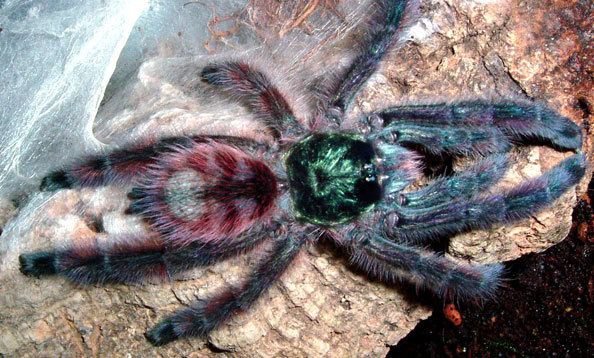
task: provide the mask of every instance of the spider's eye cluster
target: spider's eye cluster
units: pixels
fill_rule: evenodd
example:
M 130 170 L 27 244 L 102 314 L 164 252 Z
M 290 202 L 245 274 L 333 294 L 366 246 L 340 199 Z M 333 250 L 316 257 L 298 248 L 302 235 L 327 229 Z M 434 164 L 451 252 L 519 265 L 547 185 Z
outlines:
M 355 219 L 363 213 L 371 210 L 380 199 L 382 190 L 377 178 L 376 168 L 374 164 L 376 156 L 372 145 L 359 136 L 350 134 L 314 134 L 297 143 L 290 149 L 286 159 L 287 174 L 296 213 L 299 219 L 319 225 L 330 226 L 347 222 Z

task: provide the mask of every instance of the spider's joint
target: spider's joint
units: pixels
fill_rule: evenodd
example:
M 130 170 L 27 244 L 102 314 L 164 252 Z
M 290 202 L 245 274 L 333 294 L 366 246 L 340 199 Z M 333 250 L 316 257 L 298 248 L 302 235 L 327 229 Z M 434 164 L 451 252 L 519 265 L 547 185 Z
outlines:
M 378 178 L 380 184 L 381 184 L 385 181 L 389 179 L 389 175 L 379 175 Z
M 400 218 L 397 213 L 392 211 L 386 215 L 385 216 L 383 220 L 384 229 L 388 234 L 392 234 L 393 228 L 395 228 L 398 224 L 400 220 Z
M 366 134 L 377 132 L 379 130 L 384 127 L 384 121 L 383 117 L 378 114 L 373 113 L 363 118 L 362 122 L 363 126 L 362 130 Z
M 399 134 L 399 132 L 397 131 L 382 131 L 379 135 L 380 140 L 381 140 L 387 143 L 394 143 L 398 140 Z
M 339 107 L 335 106 L 332 106 L 327 109 L 326 114 L 326 118 L 331 122 L 338 125 L 339 124 L 344 113 L 343 112 Z

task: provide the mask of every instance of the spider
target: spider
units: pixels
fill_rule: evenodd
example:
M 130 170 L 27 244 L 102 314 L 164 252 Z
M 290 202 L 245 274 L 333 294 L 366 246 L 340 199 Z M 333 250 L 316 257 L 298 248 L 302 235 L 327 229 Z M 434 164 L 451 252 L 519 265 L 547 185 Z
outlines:
M 169 316 L 147 332 L 145 337 L 156 347 L 187 336 L 204 337 L 237 311 L 248 309 L 290 265 L 303 246 L 327 237 L 343 249 L 355 266 L 390 283 L 403 280 L 443 297 L 482 300 L 493 296 L 503 277 L 502 264 L 475 265 L 458 263 L 426 248 L 431 243 L 458 233 L 524 219 L 546 207 L 579 181 L 585 172 L 585 159 L 581 152 L 581 130 L 575 123 L 540 104 L 510 100 L 495 102 L 480 100 L 396 106 L 360 116 L 354 129 L 346 130 L 343 124 L 349 105 L 397 40 L 405 16 L 417 5 L 413 0 L 381 0 L 378 20 L 372 24 L 366 44 L 329 92 L 317 115 L 308 122 L 298 119 L 289 102 L 261 70 L 243 61 L 214 62 L 201 69 L 201 80 L 244 103 L 275 141 L 265 144 L 244 137 L 202 135 L 167 138 L 154 143 L 95 156 L 43 177 L 41 191 L 132 183 L 128 213 L 142 216 L 156 235 L 148 237 L 131 237 L 106 245 L 73 245 L 67 248 L 23 254 L 19 257 L 21 273 L 31 276 L 61 275 L 79 284 L 136 283 L 155 277 L 170 278 L 193 267 L 205 266 L 248 251 L 269 240 L 271 248 L 241 286 L 227 288 Z M 507 153 L 514 143 L 529 142 L 577 152 L 546 172 L 511 189 L 490 193 L 489 189 L 500 179 L 508 166 Z M 474 158 L 474 165 L 450 175 L 434 178 L 419 189 L 412 185 L 422 177 L 423 153 Z

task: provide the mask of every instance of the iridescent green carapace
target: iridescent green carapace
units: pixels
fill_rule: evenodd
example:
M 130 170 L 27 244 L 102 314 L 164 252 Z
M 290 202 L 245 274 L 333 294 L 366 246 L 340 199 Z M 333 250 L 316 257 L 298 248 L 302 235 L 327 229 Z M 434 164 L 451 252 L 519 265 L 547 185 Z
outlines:
M 376 156 L 373 147 L 360 136 L 352 134 L 313 134 L 295 145 L 290 149 L 286 158 L 286 168 L 294 206 L 298 219 L 318 225 L 331 226 L 354 220 L 363 213 L 372 209 L 381 197 L 381 187 L 378 182 L 374 160 Z

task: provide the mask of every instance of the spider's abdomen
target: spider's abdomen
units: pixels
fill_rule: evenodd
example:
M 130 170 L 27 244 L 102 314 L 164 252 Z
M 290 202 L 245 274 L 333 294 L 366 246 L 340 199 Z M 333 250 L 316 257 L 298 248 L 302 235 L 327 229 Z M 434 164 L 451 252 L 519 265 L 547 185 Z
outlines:
M 350 134 L 314 134 L 296 144 L 290 149 L 286 159 L 286 169 L 295 211 L 298 219 L 319 225 L 330 226 L 351 221 L 373 208 L 381 197 L 381 187 L 378 182 L 374 162 L 376 156 L 372 145 L 359 136 Z
M 173 151 L 160 154 L 143 183 L 131 193 L 134 198 L 131 208 L 148 219 L 152 226 L 174 244 L 184 245 L 192 241 L 201 241 L 205 242 L 235 237 L 248 228 L 256 221 L 266 219 L 274 204 L 278 193 L 277 182 L 273 173 L 265 164 L 230 146 L 214 142 L 200 143 L 195 142 L 187 146 L 175 147 Z

